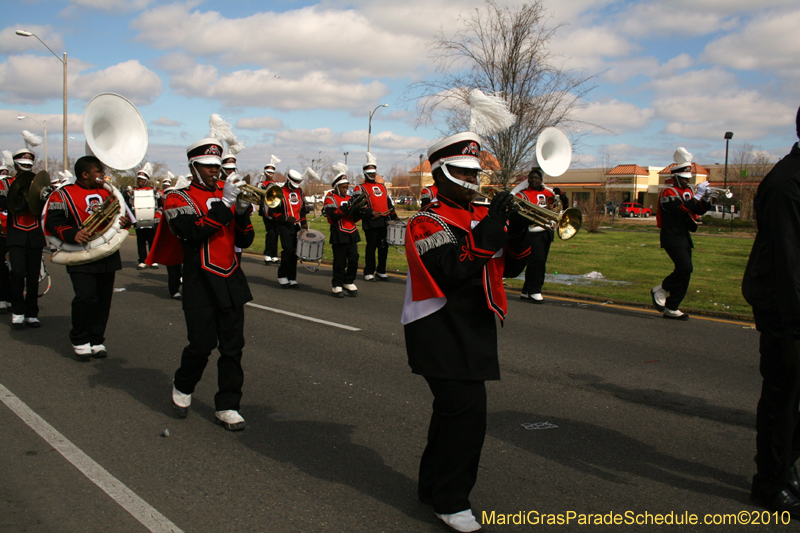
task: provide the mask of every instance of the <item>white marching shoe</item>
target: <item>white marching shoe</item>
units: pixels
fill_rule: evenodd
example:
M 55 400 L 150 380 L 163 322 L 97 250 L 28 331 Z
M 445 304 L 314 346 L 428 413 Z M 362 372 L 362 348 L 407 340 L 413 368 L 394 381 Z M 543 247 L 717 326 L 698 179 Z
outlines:
M 12 329 L 19 330 L 25 327 L 24 321 L 25 323 L 25 316 L 23 315 L 12 314 Z
M 669 319 L 684 321 L 689 320 L 689 315 L 684 313 L 679 310 L 672 310 L 665 308 L 663 312 L 663 317 Z
M 667 292 L 663 289 L 661 284 L 660 284 L 651 290 L 651 296 L 653 303 L 654 307 L 660 312 L 664 312 L 665 310 L 667 296 Z
M 354 284 L 344 284 L 343 287 L 349 296 L 355 297 L 358 295 L 358 291 L 356 285 Z
M 466 510 L 452 514 L 440 514 L 436 513 L 436 516 L 452 529 L 456 531 L 466 533 L 478 531 L 481 529 L 481 525 L 477 521 L 473 515 L 470 508 Z
M 172 398 L 173 408 L 176 414 L 181 418 L 186 418 L 189 413 L 189 408 L 191 404 L 192 394 L 185 394 L 181 392 L 173 385 Z
M 91 357 L 92 353 L 92 349 L 91 344 L 88 343 L 80 345 L 73 345 L 73 349 L 75 354 L 83 361 L 87 361 Z
M 223 411 L 215 411 L 215 422 L 218 424 L 223 426 L 227 431 L 240 431 L 245 429 L 246 425 L 245 421 L 237 411 L 233 410 L 227 410 Z
M 91 345 L 92 358 L 104 358 L 108 356 L 106 347 L 102 343 L 97 345 Z

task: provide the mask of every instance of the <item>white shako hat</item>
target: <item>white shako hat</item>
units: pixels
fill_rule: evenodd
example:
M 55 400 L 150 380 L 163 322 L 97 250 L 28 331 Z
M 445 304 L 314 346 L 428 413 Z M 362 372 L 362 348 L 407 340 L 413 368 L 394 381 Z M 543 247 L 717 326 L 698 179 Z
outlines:
M 225 155 L 222 159 L 222 163 L 221 167 L 227 170 L 236 170 L 237 166 L 237 161 L 235 155 L 229 153 Z
M 169 170 L 167 173 L 167 177 L 162 181 L 162 185 L 165 186 L 170 186 L 174 177 L 174 176 Z
M 215 138 L 210 137 L 199 140 L 187 148 L 187 157 L 190 165 L 195 163 L 211 165 L 221 165 L 221 158 L 223 151 L 223 147 L 222 142 Z
M 335 173 L 335 176 L 332 182 L 332 186 L 335 188 L 340 184 L 345 183 L 350 184 L 347 175 L 348 169 L 347 165 L 341 162 L 339 162 L 331 166 Z
M 369 178 L 374 179 L 375 175 L 377 172 L 377 161 L 373 154 L 369 152 L 366 152 L 367 161 L 362 168 L 365 175 L 368 175 Z M 373 168 L 367 168 L 371 166 Z
M 13 157 L 13 163 L 18 166 L 24 170 L 31 170 L 33 166 L 36 159 L 36 154 L 27 148 L 23 148 L 14 152 Z
M 264 168 L 264 172 L 265 174 L 270 173 L 274 173 L 276 169 L 276 165 L 282 161 L 274 155 L 271 155 L 270 163 L 266 164 Z
M 677 176 L 686 179 L 692 178 L 691 168 L 692 166 L 693 155 L 687 151 L 684 147 L 679 147 L 673 154 L 675 165 L 671 170 L 672 176 Z
M 153 171 L 152 163 L 147 162 L 137 174 L 137 180 L 142 179 L 149 180 Z
M 286 173 L 287 180 L 292 187 L 297 188 L 302 186 L 304 182 L 303 176 L 296 170 L 291 169 Z
M 1 165 L 0 166 L 0 179 L 5 179 L 9 177 L 10 175 L 10 170 L 3 164 Z

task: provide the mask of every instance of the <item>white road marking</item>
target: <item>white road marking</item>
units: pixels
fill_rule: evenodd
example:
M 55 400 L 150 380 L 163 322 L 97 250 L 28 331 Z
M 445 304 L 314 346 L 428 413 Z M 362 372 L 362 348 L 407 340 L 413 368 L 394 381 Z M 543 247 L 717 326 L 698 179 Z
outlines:
M 113 476 L 55 429 L 0 383 L 0 400 L 30 427 L 88 478 L 135 518 L 153 533 L 183 533 L 181 529 L 160 513 Z
M 343 329 L 350 331 L 361 331 L 361 329 L 354 327 L 307 316 L 269 307 L 264 306 L 250 302 L 249 301 L 246 305 L 260 309 L 301 319 Z

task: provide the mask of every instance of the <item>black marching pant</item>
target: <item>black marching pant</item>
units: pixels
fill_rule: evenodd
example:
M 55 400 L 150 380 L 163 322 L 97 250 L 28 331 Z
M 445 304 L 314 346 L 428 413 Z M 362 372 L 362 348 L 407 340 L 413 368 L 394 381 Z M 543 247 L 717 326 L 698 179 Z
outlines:
M 176 265 L 171 265 L 167 266 L 168 282 L 168 286 L 169 294 L 173 295 L 179 292 L 181 284 L 182 270 L 182 264 L 178 264 Z
M 241 364 L 242 352 L 245 343 L 243 334 L 244 320 L 244 306 L 220 309 L 211 306 L 184 310 L 189 345 L 184 348 L 181 359 L 181 365 L 174 375 L 174 385 L 183 394 L 192 394 L 201 378 L 213 349 L 218 348 L 221 357 L 217 360 L 218 378 L 218 391 L 215 397 L 215 411 L 234 410 L 239 412 L 244 376 Z
M 298 241 L 297 236 L 298 230 L 296 225 L 291 229 L 282 228 L 278 233 L 280 239 L 282 251 L 281 256 L 281 262 L 278 269 L 278 277 L 290 280 L 296 280 L 297 266 L 297 259 L 296 250 Z
M 386 240 L 387 236 L 387 226 L 382 227 L 364 229 L 366 243 L 365 256 L 365 266 L 363 272 L 365 276 L 377 273 L 386 274 L 386 265 L 389 247 Z M 377 269 L 376 266 L 376 250 L 377 252 Z
M 757 497 L 768 498 L 788 486 L 790 476 L 789 470 L 800 457 L 800 416 L 797 411 L 800 405 L 800 357 L 796 343 L 788 329 L 782 326 L 780 315 L 777 311 L 753 308 L 756 326 L 760 334 L 760 371 L 763 378 L 762 393 L 758 404 L 756 423 L 757 436 L 756 440 L 757 452 L 756 456 L 757 472 L 753 479 L 752 491 Z
M 264 224 L 266 233 L 265 238 L 264 256 L 274 257 L 278 257 L 278 236 L 275 222 L 273 219 L 262 217 Z
M 470 509 L 469 495 L 477 479 L 479 462 L 486 431 L 487 399 L 484 381 L 471 381 L 453 380 L 425 377 L 434 396 L 433 409 L 428 434 L 427 445 L 421 459 L 418 490 L 420 501 L 433 504 L 434 511 L 439 514 L 451 514 Z
M 359 256 L 357 243 L 352 243 L 332 244 L 333 258 L 333 270 L 332 287 L 340 287 L 346 284 L 353 284 L 357 274 Z
M 7 237 L 3 234 L 0 238 L 0 301 L 5 302 L 11 302 L 11 286 L 9 270 L 6 261 L 6 255 L 8 251 L 7 246 Z
M 23 315 L 28 318 L 37 317 L 39 312 L 38 301 L 39 279 L 42 257 L 42 247 L 9 246 L 8 251 L 11 269 L 9 277 L 11 297 L 11 313 L 18 315 Z
M 72 344 L 76 346 L 86 344 L 99 345 L 104 343 L 104 334 L 109 316 L 115 277 L 115 272 L 92 273 L 74 272 L 70 274 L 75 296 L 72 302 L 72 329 L 69 334 Z
M 674 271 L 663 280 L 661 285 L 664 290 L 670 292 L 666 300 L 666 308 L 672 310 L 677 310 L 687 292 L 693 270 L 692 259 L 692 247 L 684 248 L 665 248 L 665 250 L 674 264 Z
M 137 248 L 139 257 L 138 259 L 139 263 L 144 263 L 148 255 L 148 251 L 152 246 L 156 231 L 156 227 L 152 227 L 150 228 L 137 228 L 136 231 Z
M 521 292 L 531 294 L 536 294 L 541 293 L 545 278 L 546 270 L 546 264 L 551 244 L 553 240 L 553 234 L 548 229 L 540 232 L 529 232 L 528 241 L 531 247 L 531 251 L 525 273 L 525 281 Z

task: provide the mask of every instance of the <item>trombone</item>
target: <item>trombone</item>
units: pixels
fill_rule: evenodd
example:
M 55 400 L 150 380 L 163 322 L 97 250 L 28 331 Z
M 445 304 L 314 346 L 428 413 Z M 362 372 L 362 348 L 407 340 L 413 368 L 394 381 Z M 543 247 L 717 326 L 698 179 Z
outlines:
M 512 202 L 519 207 L 518 213 L 534 225 L 548 229 L 555 230 L 561 240 L 567 240 L 571 238 L 580 230 L 582 223 L 582 213 L 579 208 L 573 207 L 555 212 L 516 196 L 512 196 Z M 503 189 L 496 187 L 492 187 L 488 189 L 488 193 L 477 192 L 478 195 L 491 201 L 495 195 Z

